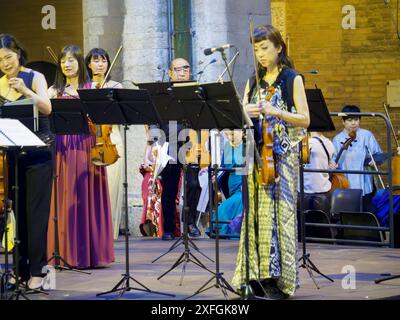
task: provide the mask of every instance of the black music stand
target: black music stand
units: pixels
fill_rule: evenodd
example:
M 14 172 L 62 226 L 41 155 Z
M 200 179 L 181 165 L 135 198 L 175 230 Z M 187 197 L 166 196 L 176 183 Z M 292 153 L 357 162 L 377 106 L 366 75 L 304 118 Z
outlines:
M 334 131 L 335 127 L 329 114 L 325 100 L 320 89 L 316 88 L 317 89 L 306 89 L 306 94 L 310 116 L 310 124 L 307 130 L 308 132 L 315 131 L 323 132 Z M 305 223 L 304 200 L 304 165 L 302 159 L 302 142 L 300 142 L 299 172 L 300 200 L 299 205 L 301 220 L 301 231 L 302 251 L 302 255 L 298 262 L 302 262 L 299 267 L 305 268 L 317 288 L 320 289 L 311 271 L 313 271 L 330 281 L 334 283 L 334 280 L 322 273 L 310 259 L 310 253 L 307 253 L 306 248 L 306 239 L 305 234 L 306 230 Z
M 7 105 L 9 101 L 4 98 L 0 95 L 0 118 L 18 119 L 18 120 L 32 131 L 35 131 L 35 123 L 34 116 L 33 105 L 15 105 L 15 103 L 12 105 Z M 6 241 L 5 248 L 5 271 L 1 278 L 1 286 L 0 290 L 2 295 L 6 290 L 6 285 L 10 276 L 12 276 L 9 270 L 8 253 L 8 241 Z M 9 210 L 7 202 L 8 200 L 9 202 L 7 189 L 6 186 L 7 184 L 4 178 L 4 190 L 5 194 L 4 201 L 4 212 L 6 225 L 5 230 L 5 238 L 7 239 L 8 230 L 7 225 Z M 8 150 L 10 152 L 16 153 L 11 147 L 8 147 L 3 149 L 6 154 Z M 4 160 L 3 168 L 6 168 L 6 163 Z M 6 178 L 6 174 L 3 176 Z
M 176 101 L 171 87 L 176 83 L 180 85 L 187 84 L 193 85 L 197 82 L 190 81 L 186 82 L 165 82 L 144 83 L 138 84 L 139 89 L 144 89 L 148 91 L 154 104 L 157 108 L 164 116 L 163 121 L 160 128 L 165 131 L 169 130 L 167 126 L 168 121 L 175 121 L 181 117 L 181 113 L 179 108 L 176 104 Z M 154 263 L 164 256 L 171 252 L 185 242 L 182 234 L 171 246 L 167 251 L 152 261 Z M 206 258 L 212 262 L 215 262 L 202 252 L 196 245 L 192 239 L 188 238 L 189 244 L 190 246 Z
M 1 108 L 1 117 L 3 118 L 18 119 L 21 123 L 27 127 L 32 131 L 36 131 L 35 128 L 35 123 L 34 116 L 33 105 L 3 105 Z
M 87 118 L 83 110 L 83 105 L 79 99 L 51 99 L 52 108 L 52 112 L 49 117 L 51 131 L 57 135 L 89 134 L 89 130 Z M 91 273 L 74 268 L 60 255 L 59 250 L 58 218 L 58 208 L 57 204 L 58 200 L 57 195 L 57 180 L 58 182 L 56 156 L 54 156 L 53 163 L 53 174 L 54 196 L 54 251 L 48 261 L 48 263 L 54 260 L 54 268 L 60 271 L 67 270 L 87 274 L 91 274 Z M 60 260 L 64 265 L 60 265 Z
M 13 119 L 15 121 L 14 126 L 24 130 L 23 134 L 29 139 L 33 138 L 35 143 L 26 140 L 23 145 L 20 137 L 20 133 L 14 137 L 14 135 L 0 129 L 0 137 L 4 139 L 5 143 L 0 145 L 0 149 L 2 149 L 7 153 L 13 153 L 15 157 L 15 166 L 14 170 L 15 178 L 15 184 L 13 188 L 15 194 L 14 198 L 15 224 L 14 251 L 14 259 L 15 273 L 13 277 L 15 277 L 15 287 L 14 291 L 8 300 L 19 300 L 20 296 L 29 301 L 26 295 L 28 288 L 27 283 L 25 287 L 25 292 L 20 288 L 21 282 L 20 284 L 19 259 L 19 247 L 20 245 L 19 234 L 19 176 L 18 163 L 19 157 L 29 150 L 36 150 L 40 148 L 48 147 L 29 130 L 26 130 L 19 120 Z M 7 286 L 8 280 L 10 273 L 8 269 L 8 252 L 7 225 L 6 227 L 6 246 L 5 250 L 6 258 L 6 268 L 5 273 L 2 277 L 2 285 Z M 36 292 L 48 295 L 48 293 L 35 289 L 30 289 L 31 292 Z M 1 288 L 2 292 L 2 296 L 4 288 Z M 7 217 L 7 207 L 6 210 L 6 219 Z M 3 119 L 7 121 L 11 119 Z
M 124 125 L 124 149 L 127 150 L 127 135 L 128 125 L 140 125 L 158 123 L 158 116 L 154 109 L 153 105 L 146 90 L 122 89 L 115 89 L 111 88 L 109 89 L 78 90 L 79 95 L 84 105 L 85 110 L 95 124 L 115 124 Z M 124 199 L 125 211 L 125 254 L 126 268 L 121 280 L 110 290 L 105 292 L 99 293 L 95 296 L 99 296 L 120 291 L 119 298 L 127 291 L 135 290 L 174 297 L 176 295 L 153 291 L 132 277 L 129 268 L 129 230 L 128 207 L 128 193 L 127 170 L 127 151 L 124 154 L 124 187 L 125 195 Z M 140 288 L 130 287 L 130 279 L 142 287 Z
M 172 106 L 180 110 L 180 116 L 177 120 L 185 124 L 190 128 L 195 130 L 208 129 L 242 129 L 244 121 L 242 107 L 235 93 L 235 88 L 231 82 L 215 83 L 190 85 L 186 84 L 181 85 L 177 84 L 171 88 L 176 103 Z M 183 262 L 185 267 L 188 262 L 193 262 L 214 274 L 209 280 L 192 295 L 186 298 L 187 299 L 215 287 L 220 289 L 227 299 L 227 291 L 237 294 L 223 276 L 223 272 L 220 271 L 219 256 L 219 232 L 216 233 L 215 242 L 216 268 L 215 273 L 199 264 L 197 259 L 191 254 L 188 245 L 187 236 L 186 214 L 184 214 L 184 237 L 185 251 L 171 268 L 164 275 Z M 216 227 L 218 230 L 217 176 L 218 172 L 217 165 L 213 168 L 209 167 L 209 176 L 211 180 L 211 170 L 213 170 L 215 176 L 214 185 L 215 192 L 214 197 L 216 212 Z M 168 110 L 163 110 L 157 109 L 161 117 L 168 117 Z M 212 209 L 212 197 L 210 197 L 210 209 Z M 207 286 L 215 279 L 215 283 L 207 288 Z M 196 261 L 190 259 L 191 255 Z M 184 209 L 185 207 L 185 195 L 184 197 Z

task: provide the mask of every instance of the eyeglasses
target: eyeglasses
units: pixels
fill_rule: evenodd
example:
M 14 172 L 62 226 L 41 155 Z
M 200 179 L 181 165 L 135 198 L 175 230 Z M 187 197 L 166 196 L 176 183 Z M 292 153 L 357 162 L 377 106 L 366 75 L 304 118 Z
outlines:
M 183 71 L 185 72 L 189 72 L 190 66 L 188 65 L 184 65 L 186 66 L 178 67 L 174 67 L 173 70 L 175 72 L 179 72 Z

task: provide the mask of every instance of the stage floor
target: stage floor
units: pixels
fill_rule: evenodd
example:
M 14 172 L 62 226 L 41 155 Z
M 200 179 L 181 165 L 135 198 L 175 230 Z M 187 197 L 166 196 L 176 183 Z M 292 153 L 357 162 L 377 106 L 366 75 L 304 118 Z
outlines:
M 320 287 L 318 290 L 305 269 L 300 268 L 300 288 L 292 299 L 301 300 L 309 300 L 318 299 L 329 300 L 400 299 L 400 278 L 378 284 L 373 282 L 383 274 L 400 274 L 400 249 L 342 246 L 322 244 L 307 244 L 307 250 L 311 255 L 311 259 L 321 272 L 333 279 L 333 284 L 315 273 L 315 279 Z M 150 262 L 169 249 L 173 242 L 144 238 L 130 238 L 130 261 L 131 275 L 138 281 L 152 290 L 175 294 L 174 298 L 161 295 L 145 293 L 140 291 L 131 291 L 124 294 L 122 299 L 161 299 L 183 299 L 191 295 L 212 277 L 211 273 L 189 261 L 183 279 L 183 285 L 179 285 L 182 272 L 182 264 L 158 281 L 157 277 L 170 268 L 183 252 L 183 245 L 179 247 L 156 262 Z M 120 237 L 115 243 L 115 250 L 116 262 L 108 267 L 90 270 L 91 275 L 68 271 L 56 272 L 56 290 L 48 291 L 49 295 L 36 294 L 30 295 L 30 299 L 45 300 L 78 299 L 100 300 L 107 299 L 116 299 L 118 295 L 114 294 L 96 297 L 96 294 L 113 288 L 121 278 L 125 270 L 124 238 Z M 221 269 L 225 278 L 229 283 L 232 278 L 234 270 L 238 245 L 238 240 L 220 240 L 220 251 Z M 206 239 L 199 239 L 194 242 L 204 254 L 214 259 L 215 255 L 214 240 Z M 213 288 L 192 298 L 197 299 L 214 300 L 225 299 L 220 289 Z M 211 270 L 215 271 L 215 265 L 193 249 L 192 253 Z M 350 270 L 356 270 L 355 287 L 348 281 Z M 0 255 L 1 262 L 4 263 L 4 255 Z M 141 287 L 131 281 L 131 286 Z M 235 294 L 229 294 L 230 298 L 236 298 Z

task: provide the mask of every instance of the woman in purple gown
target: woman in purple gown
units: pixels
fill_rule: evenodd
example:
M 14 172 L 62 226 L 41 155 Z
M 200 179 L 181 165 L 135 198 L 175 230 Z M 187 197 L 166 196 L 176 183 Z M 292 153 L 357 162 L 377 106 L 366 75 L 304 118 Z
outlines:
M 59 253 L 71 266 L 79 268 L 86 268 L 106 266 L 114 261 L 114 255 L 112 229 L 112 220 L 106 171 L 104 167 L 95 166 L 91 162 L 91 150 L 95 143 L 95 136 L 86 134 L 77 135 L 57 135 L 56 140 L 57 194 Z M 91 83 L 89 82 L 83 56 L 79 46 L 69 45 L 63 48 L 58 58 L 58 66 L 55 83 L 49 90 L 49 98 L 70 99 L 78 98 L 77 89 L 87 89 L 91 87 Z M 49 257 L 54 251 L 54 209 L 50 215 L 48 237 L 48 253 Z

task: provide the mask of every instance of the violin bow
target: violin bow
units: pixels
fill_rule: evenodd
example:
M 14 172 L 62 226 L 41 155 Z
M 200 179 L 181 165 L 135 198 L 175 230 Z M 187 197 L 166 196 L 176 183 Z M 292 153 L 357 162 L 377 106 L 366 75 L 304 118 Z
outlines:
M 107 81 L 107 79 L 114 66 L 114 65 L 116 62 L 123 47 L 122 45 L 121 45 L 118 50 L 111 64 L 109 69 L 106 74 L 100 86 L 102 89 Z
M 398 141 L 396 132 L 395 131 L 395 130 L 391 121 L 390 115 L 387 109 L 387 107 L 386 103 L 383 103 L 384 109 L 387 117 L 389 121 L 390 126 L 394 137 L 394 139 L 396 143 L 397 147 L 400 147 L 399 141 Z
M 50 55 L 56 64 L 58 64 L 58 60 L 57 56 L 50 46 L 46 46 L 46 48 L 48 51 Z
M 255 44 L 254 33 L 254 23 L 253 19 L 251 19 L 249 29 L 250 27 L 250 33 L 253 57 L 253 61 L 254 65 L 256 82 L 256 88 L 258 95 L 259 101 L 261 101 L 260 85 L 259 80 L 258 68 L 258 64 L 256 60 L 255 50 L 254 48 Z

